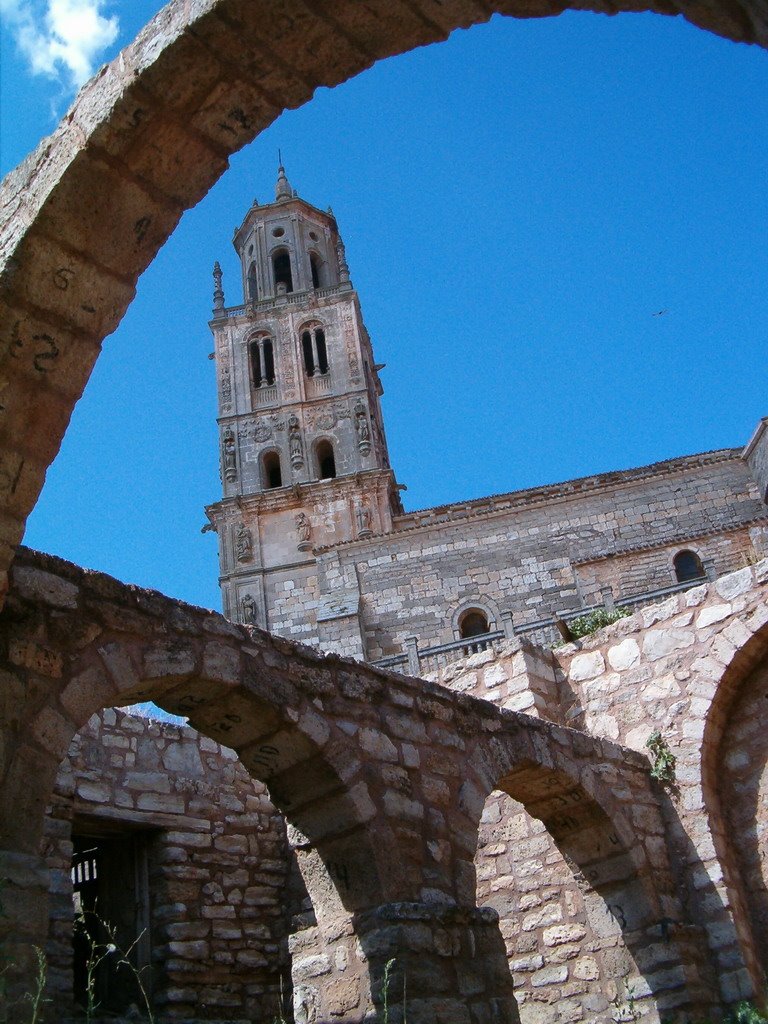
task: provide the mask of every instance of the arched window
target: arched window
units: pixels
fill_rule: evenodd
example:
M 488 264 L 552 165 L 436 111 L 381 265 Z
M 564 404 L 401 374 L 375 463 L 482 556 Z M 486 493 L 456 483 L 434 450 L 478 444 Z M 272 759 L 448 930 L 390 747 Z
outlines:
M 279 294 L 282 290 L 279 286 L 284 285 L 284 290 L 289 293 L 293 291 L 293 287 L 290 254 L 287 249 L 280 249 L 275 251 L 272 257 L 275 287 L 275 291 Z
M 275 378 L 274 349 L 272 339 L 266 336 L 258 338 L 251 342 L 250 348 L 253 385 L 257 388 L 274 384 Z
M 336 477 L 335 457 L 332 443 L 326 439 L 318 443 L 316 450 L 316 455 L 319 479 L 331 479 Z
M 323 266 L 319 256 L 315 252 L 310 252 L 309 255 L 312 282 L 313 288 L 317 289 L 324 286 L 323 271 Z
M 459 631 L 461 639 L 467 639 L 483 635 L 489 632 L 489 623 L 486 615 L 481 609 L 467 609 L 462 615 L 459 621 Z
M 282 487 L 282 476 L 280 458 L 279 452 L 271 451 L 264 454 L 262 461 L 262 484 L 265 489 L 270 489 Z
M 705 571 L 699 556 L 694 552 L 690 550 L 684 550 L 677 553 L 673 560 L 675 574 L 678 582 L 685 582 L 698 579 L 705 577 Z
M 311 376 L 328 373 L 329 367 L 325 334 L 324 329 L 320 326 L 305 329 L 301 334 L 302 349 L 306 376 Z
M 258 295 L 257 272 L 255 262 L 252 262 L 249 269 L 247 280 L 248 299 L 253 302 L 258 301 Z

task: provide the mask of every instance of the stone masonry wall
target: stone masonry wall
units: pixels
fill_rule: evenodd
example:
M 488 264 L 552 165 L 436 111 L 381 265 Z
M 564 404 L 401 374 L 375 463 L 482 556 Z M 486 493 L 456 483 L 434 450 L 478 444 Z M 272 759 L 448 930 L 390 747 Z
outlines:
M 150 836 L 149 853 L 151 946 L 158 966 L 154 976 L 154 1000 L 164 1020 L 272 1021 L 278 1012 L 287 923 L 286 885 L 288 865 L 284 823 L 269 801 L 264 786 L 252 779 L 232 751 L 190 728 L 134 716 L 119 710 L 104 710 L 78 732 L 61 767 L 46 824 L 44 851 L 51 873 L 51 927 L 49 949 L 54 996 L 63 1006 L 72 993 L 72 885 L 70 875 L 73 830 L 107 829 L 124 835 L 138 829 Z
M 345 579 L 357 576 L 361 601 L 365 650 L 358 655 L 373 660 L 403 652 L 406 636 L 417 635 L 420 647 L 448 643 L 458 638 L 452 622 L 459 607 L 472 602 L 487 609 L 493 628 L 500 628 L 499 611 L 510 610 L 517 627 L 549 618 L 555 611 L 573 611 L 602 602 L 601 588 L 610 585 L 617 600 L 676 584 L 673 554 L 690 547 L 720 575 L 733 571 L 763 555 L 749 529 L 766 525 L 766 509 L 743 461 L 735 450 L 682 459 L 654 466 L 442 509 L 432 509 L 395 519 L 394 533 L 336 546 L 334 564 Z M 302 595 L 293 590 L 289 599 L 306 633 L 317 635 L 310 610 L 314 594 Z M 321 561 L 319 587 L 323 589 Z M 284 603 L 280 622 L 286 620 Z
M 761 839 L 768 827 L 767 771 L 768 704 L 765 699 L 765 659 L 768 653 L 768 564 L 768 559 L 644 609 L 585 639 L 548 653 L 517 639 L 443 668 L 435 678 L 452 688 L 557 721 L 564 714 L 566 723 L 643 751 L 650 732 L 660 731 L 677 759 L 675 784 L 666 791 L 665 816 L 668 835 L 679 854 L 680 885 L 691 920 L 700 920 L 707 934 L 713 970 L 720 980 L 722 998 L 729 1002 L 766 989 L 763 971 L 768 863 Z M 492 799 L 487 803 L 477 858 L 479 899 L 522 908 L 525 900 L 542 900 L 549 916 L 584 924 L 578 910 L 579 890 L 572 882 L 558 892 L 557 885 L 565 866 L 552 840 L 522 808 Z M 548 948 L 544 934 L 526 935 L 516 922 L 504 930 L 509 954 L 529 997 L 546 1003 L 558 971 L 546 974 L 556 950 Z M 614 961 L 608 972 L 600 962 L 594 988 L 612 999 L 613 988 L 602 983 L 605 978 L 620 979 L 625 966 Z M 588 921 L 572 957 L 595 952 Z M 532 1020 L 558 1021 L 557 1010 L 537 1008 Z M 531 879 L 547 875 L 547 886 L 530 891 Z M 715 726 L 723 733 L 719 747 L 712 737 Z

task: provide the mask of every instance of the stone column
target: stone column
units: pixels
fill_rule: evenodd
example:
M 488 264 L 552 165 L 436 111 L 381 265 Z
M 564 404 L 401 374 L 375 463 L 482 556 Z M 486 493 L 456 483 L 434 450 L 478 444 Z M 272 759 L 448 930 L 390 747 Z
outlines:
M 505 639 L 513 639 L 515 636 L 513 617 L 513 612 L 509 610 L 505 610 L 500 612 L 500 617 Z
M 37 855 L 12 851 L 0 851 L 0 878 L 3 884 L 0 893 L 0 970 L 5 970 L 4 979 L 7 986 L 7 998 L 9 1007 L 16 1000 L 33 991 L 38 973 L 36 949 L 45 950 L 48 930 L 48 901 L 49 873 L 45 860 Z
M 418 651 L 418 636 L 409 636 L 404 639 L 408 660 L 408 670 L 410 675 L 418 677 L 420 673 L 420 663 Z
M 519 1024 L 505 948 L 498 924 L 498 914 L 491 908 L 442 906 L 419 903 L 389 903 L 358 914 L 354 919 L 354 929 L 369 966 L 371 990 L 379 1022 L 384 1020 L 385 994 L 388 1024 L 433 1024 L 436 1020 L 458 1024 Z
M 613 590 L 611 586 L 606 586 L 601 588 L 601 597 L 603 605 L 606 611 L 611 612 L 615 611 L 615 603 L 613 594 Z

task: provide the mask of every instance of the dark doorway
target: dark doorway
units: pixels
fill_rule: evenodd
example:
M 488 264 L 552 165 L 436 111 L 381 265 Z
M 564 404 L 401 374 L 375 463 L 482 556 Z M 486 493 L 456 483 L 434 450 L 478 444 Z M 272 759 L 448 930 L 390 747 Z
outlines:
M 145 1005 L 136 972 L 149 999 L 152 991 L 149 889 L 148 878 L 148 833 L 137 831 L 95 836 L 73 834 L 72 880 L 75 921 L 73 943 L 74 998 L 83 1008 L 88 1005 L 88 987 L 91 986 L 91 1000 L 103 1011 L 123 1013 L 134 1004 L 143 1009 Z M 124 962 L 126 953 L 133 969 Z

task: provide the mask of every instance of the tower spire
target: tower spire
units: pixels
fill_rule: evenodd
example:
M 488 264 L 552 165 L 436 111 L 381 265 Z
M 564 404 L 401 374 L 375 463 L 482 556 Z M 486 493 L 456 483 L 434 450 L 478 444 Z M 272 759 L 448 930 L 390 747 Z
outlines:
M 280 151 L 278 151 L 279 160 L 278 175 L 276 186 L 276 202 L 293 198 L 293 191 L 285 173 Z

